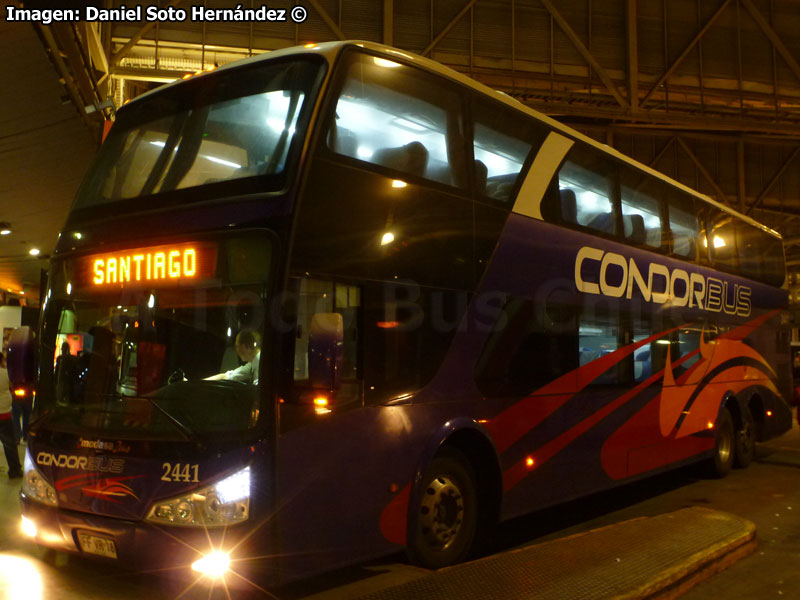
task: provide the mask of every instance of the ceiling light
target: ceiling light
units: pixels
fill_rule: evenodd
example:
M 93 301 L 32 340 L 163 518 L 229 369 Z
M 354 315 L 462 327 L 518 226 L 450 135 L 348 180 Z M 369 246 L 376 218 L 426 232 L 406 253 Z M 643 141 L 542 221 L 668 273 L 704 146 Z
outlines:
M 32 248 L 29 250 L 29 254 L 33 256 L 37 256 L 40 254 L 40 250 L 37 248 Z
M 0 235 L 4 235 L 2 236 L 8 235 L 12 233 L 11 224 L 7 222 L 0 222 Z
M 8 235 L 12 233 L 11 229 L 5 228 L 1 229 L 0 230 L 0 235 L 4 235 L 2 236 Z

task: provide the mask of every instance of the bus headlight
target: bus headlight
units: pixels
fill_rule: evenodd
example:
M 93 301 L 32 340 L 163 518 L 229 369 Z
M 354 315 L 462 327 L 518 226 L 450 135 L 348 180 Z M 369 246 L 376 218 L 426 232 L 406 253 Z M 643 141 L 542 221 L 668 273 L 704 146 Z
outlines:
M 249 516 L 250 486 L 250 467 L 247 467 L 214 484 L 181 496 L 157 502 L 151 507 L 146 520 L 155 523 L 182 526 L 223 526 L 245 521 Z
M 57 498 L 55 488 L 45 480 L 34 464 L 29 450 L 26 450 L 24 464 L 24 468 L 22 486 L 22 491 L 27 497 L 47 505 L 57 506 Z

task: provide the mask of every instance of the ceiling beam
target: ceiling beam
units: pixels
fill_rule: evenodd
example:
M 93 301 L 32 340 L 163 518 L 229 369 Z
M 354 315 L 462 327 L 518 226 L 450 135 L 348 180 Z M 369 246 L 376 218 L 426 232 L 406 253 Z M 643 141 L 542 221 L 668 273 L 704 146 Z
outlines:
M 626 12 L 627 20 L 627 27 L 626 31 L 627 43 L 628 99 L 631 112 L 634 113 L 638 111 L 638 41 L 637 4 L 638 0 L 627 0 L 627 8 Z
M 123 58 L 131 51 L 142 37 L 158 23 L 154 21 L 143 26 L 118 52 L 114 54 L 112 63 L 117 66 Z M 180 4 L 182 0 L 172 0 L 163 8 L 169 8 L 174 7 Z
M 456 15 L 433 39 L 421 53 L 422 56 L 429 56 L 430 53 L 460 20 L 473 6 L 478 0 L 469 0 Z
M 753 209 L 757 208 L 775 184 L 795 160 L 800 153 L 800 146 L 797 146 L 760 193 L 759 195 L 748 208 L 746 212 L 749 216 Z
M 550 0 L 540 0 L 541 2 L 584 59 L 593 69 L 619 105 L 625 110 L 629 109 L 629 104 L 620 94 L 615 84 L 603 67 L 597 61 L 581 40 L 577 34 L 558 11 Z
M 726 195 L 721 189 L 718 184 L 682 138 L 678 135 L 677 140 L 679 144 L 692 161 L 703 176 L 714 189 L 718 196 L 720 201 L 727 205 L 731 205 Z
M 758 26 L 770 41 L 792 71 L 799 81 L 800 79 L 800 65 L 775 31 L 766 20 L 757 8 L 752 4 L 751 0 L 740 0 Z
M 665 82 L 679 66 L 705 34 L 729 5 L 731 4 L 732 0 L 724 0 L 718 9 L 699 31 L 653 86 L 645 95 L 640 104 L 644 106 L 655 92 L 660 89 Z
M 309 0 L 312 6 L 320 16 L 326 25 L 334 34 L 338 40 L 342 40 L 346 39 L 344 34 L 337 23 L 333 20 L 323 6 L 319 2 L 319 0 Z

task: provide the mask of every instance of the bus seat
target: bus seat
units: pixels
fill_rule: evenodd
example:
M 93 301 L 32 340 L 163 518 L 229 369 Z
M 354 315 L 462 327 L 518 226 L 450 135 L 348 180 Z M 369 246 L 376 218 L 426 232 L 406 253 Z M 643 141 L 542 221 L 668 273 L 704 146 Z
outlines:
M 561 213 L 561 218 L 563 222 L 575 224 L 577 223 L 577 201 L 575 193 L 571 188 L 559 189 L 559 198 Z
M 486 192 L 488 169 L 486 165 L 481 160 L 474 160 L 474 183 L 476 192 L 482 195 Z
M 598 213 L 588 222 L 588 226 L 593 229 L 606 233 L 613 234 L 615 229 L 614 224 L 614 217 L 612 213 Z
M 347 129 L 340 128 L 334 129 L 332 128 L 329 134 L 329 138 L 328 143 L 330 148 L 337 153 L 352 157 L 357 157 L 357 151 L 358 141 L 354 133 Z
M 642 215 L 637 214 L 624 215 L 626 229 L 626 237 L 633 243 L 641 245 L 646 243 L 646 233 L 644 221 Z M 630 228 L 630 232 L 627 231 L 628 229 L 627 224 Z
M 428 152 L 424 145 L 418 141 L 414 141 L 401 147 L 387 148 L 376 150 L 372 157 L 371 162 L 393 169 L 421 177 L 424 175 L 428 160 Z

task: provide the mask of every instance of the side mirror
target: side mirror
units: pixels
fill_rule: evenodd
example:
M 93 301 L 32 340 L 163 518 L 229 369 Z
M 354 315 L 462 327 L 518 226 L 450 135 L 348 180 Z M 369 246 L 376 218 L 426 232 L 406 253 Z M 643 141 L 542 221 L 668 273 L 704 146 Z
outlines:
M 344 329 L 342 315 L 338 313 L 317 313 L 312 318 L 309 335 L 308 352 L 308 363 L 310 384 L 315 388 L 323 388 L 329 390 L 336 390 L 339 386 L 339 381 L 342 365 Z
M 9 340 L 7 363 L 8 377 L 12 385 L 19 386 L 31 384 L 35 381 L 35 335 L 29 326 L 23 326 L 13 330 Z

